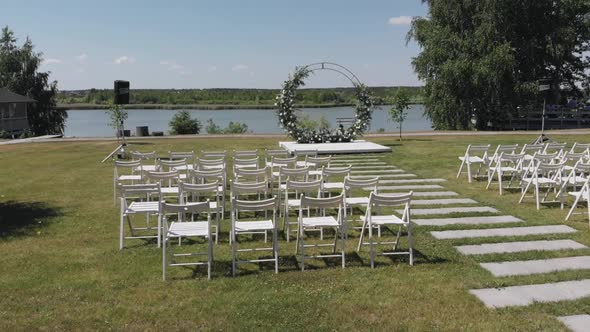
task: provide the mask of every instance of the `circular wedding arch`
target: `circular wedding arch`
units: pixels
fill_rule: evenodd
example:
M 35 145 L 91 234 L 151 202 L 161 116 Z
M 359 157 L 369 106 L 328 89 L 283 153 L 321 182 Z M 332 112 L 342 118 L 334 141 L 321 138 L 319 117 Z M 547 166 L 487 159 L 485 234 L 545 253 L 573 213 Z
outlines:
M 327 62 L 319 62 L 301 67 L 297 67 L 294 73 L 283 84 L 282 90 L 276 98 L 277 113 L 280 126 L 285 129 L 286 133 L 299 143 L 322 143 L 349 142 L 355 139 L 362 134 L 368 128 L 371 118 L 371 109 L 373 105 L 372 98 L 366 86 L 359 80 L 357 76 L 344 66 L 335 63 Z M 298 127 L 295 105 L 296 90 L 300 87 L 305 85 L 304 81 L 310 74 L 320 70 L 328 70 L 338 73 L 348 79 L 352 84 L 355 89 L 356 102 L 355 109 L 355 116 L 354 120 L 349 128 L 344 128 L 341 124 L 339 128 L 333 129 L 308 130 Z

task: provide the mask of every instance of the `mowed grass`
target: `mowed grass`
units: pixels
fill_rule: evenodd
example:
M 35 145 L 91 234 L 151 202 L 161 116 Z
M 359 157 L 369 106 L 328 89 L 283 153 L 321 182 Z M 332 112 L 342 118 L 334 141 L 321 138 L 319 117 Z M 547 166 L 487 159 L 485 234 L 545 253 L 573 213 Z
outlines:
M 501 331 L 561 331 L 565 329 L 553 316 L 590 313 L 590 298 L 491 311 L 467 291 L 471 289 L 590 278 L 590 271 L 571 271 L 524 277 L 495 278 L 477 264 L 484 261 L 531 259 L 590 254 L 588 250 L 467 257 L 458 254 L 452 245 L 512 240 L 496 238 L 449 241 L 436 240 L 428 234 L 434 227 L 416 227 L 415 246 L 418 252 L 415 266 L 409 266 L 405 258 L 380 258 L 377 269 L 370 270 L 367 249 L 357 255 L 354 250 L 359 234 L 351 234 L 347 244 L 347 269 L 341 270 L 337 260 L 312 260 L 308 270 L 301 272 L 294 256 L 294 242 L 280 241 L 280 274 L 274 274 L 271 266 L 244 265 L 238 277 L 231 278 L 230 246 L 227 241 L 228 221 L 224 220 L 220 242 L 216 247 L 213 280 L 207 281 L 204 269 L 171 268 L 168 282 L 161 281 L 161 252 L 153 242 L 129 241 L 125 250 L 118 251 L 118 210 L 112 202 L 112 163 L 99 163 L 115 146 L 114 142 L 59 142 L 1 146 L 0 152 L 0 331 L 37 329 L 54 330 L 106 329 L 125 330 L 302 330 Z M 440 137 L 411 138 L 400 143 L 393 138 L 376 138 L 370 140 L 391 146 L 394 152 L 384 155 L 388 162 L 423 178 L 441 177 L 450 180 L 443 186 L 481 203 L 526 220 L 526 225 L 562 224 L 566 211 L 553 206 L 536 211 L 533 199 L 519 205 L 517 192 L 498 196 L 497 189 L 487 191 L 483 182 L 468 184 L 464 177 L 455 180 L 459 156 L 468 143 L 528 143 L 535 136 Z M 130 147 L 141 151 L 261 149 L 277 147 L 277 138 L 219 138 L 141 140 Z M 575 234 L 541 238 L 570 238 L 590 246 L 590 233 L 587 220 L 578 215 L 568 224 L 580 230 Z M 590 142 L 590 136 L 556 136 L 559 141 Z

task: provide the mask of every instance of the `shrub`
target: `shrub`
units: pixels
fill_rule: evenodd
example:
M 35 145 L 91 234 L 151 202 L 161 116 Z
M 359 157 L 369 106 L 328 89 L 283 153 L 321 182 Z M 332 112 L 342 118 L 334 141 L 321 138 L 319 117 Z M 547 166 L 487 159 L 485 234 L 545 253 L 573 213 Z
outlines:
M 201 124 L 199 120 L 195 118 L 191 118 L 190 114 L 187 110 L 183 110 L 176 113 L 173 117 L 169 124 L 171 128 L 170 134 L 176 135 L 198 134 L 201 128 Z
M 207 119 L 207 125 L 206 129 L 208 134 L 242 134 L 248 132 L 248 126 L 244 123 L 230 121 L 228 125 L 229 126 L 224 129 L 218 125 L 214 123 L 212 119 Z
M 223 132 L 222 128 L 216 124 L 214 123 L 212 119 L 208 119 L 207 122 L 206 130 L 208 134 L 222 134 Z

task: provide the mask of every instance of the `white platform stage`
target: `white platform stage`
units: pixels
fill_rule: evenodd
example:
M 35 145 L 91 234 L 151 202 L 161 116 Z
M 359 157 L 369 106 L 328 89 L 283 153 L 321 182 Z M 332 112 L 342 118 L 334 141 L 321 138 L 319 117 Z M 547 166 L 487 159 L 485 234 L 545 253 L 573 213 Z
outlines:
M 317 152 L 317 154 L 342 154 L 365 153 L 370 153 L 391 152 L 391 148 L 371 142 L 369 142 L 362 140 L 356 140 L 352 142 L 340 143 L 318 143 L 302 144 L 294 142 L 279 142 L 279 145 L 290 153 L 305 152 Z

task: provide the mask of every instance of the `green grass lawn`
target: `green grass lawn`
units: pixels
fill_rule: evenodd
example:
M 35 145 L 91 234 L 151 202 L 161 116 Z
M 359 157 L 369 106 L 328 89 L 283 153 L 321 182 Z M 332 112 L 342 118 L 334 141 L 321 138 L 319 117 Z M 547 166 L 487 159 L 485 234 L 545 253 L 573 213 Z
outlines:
M 347 269 L 340 269 L 337 261 L 314 260 L 305 272 L 299 271 L 294 254 L 294 242 L 280 241 L 280 274 L 274 274 L 271 266 L 246 265 L 233 279 L 227 238 L 228 220 L 224 222 L 220 243 L 215 246 L 215 263 L 212 280 L 208 282 L 203 268 L 195 272 L 182 268 L 171 268 L 168 282 L 161 281 L 161 251 L 152 243 L 129 241 L 124 251 L 118 251 L 118 210 L 112 202 L 112 163 L 99 163 L 116 145 L 112 142 L 58 142 L 0 146 L 0 331 L 39 329 L 54 330 L 106 329 L 127 330 L 237 330 L 313 330 L 356 330 L 360 329 L 424 331 L 561 331 L 565 329 L 553 316 L 590 313 L 590 298 L 559 303 L 537 304 L 528 307 L 490 310 L 467 291 L 473 288 L 495 287 L 590 278 L 590 271 L 572 271 L 524 277 L 495 278 L 477 264 L 484 261 L 531 259 L 590 254 L 590 250 L 528 253 L 471 257 L 458 255 L 452 245 L 493 242 L 499 239 L 441 241 L 429 236 L 430 227 L 416 227 L 416 265 L 411 267 L 404 258 L 381 258 L 376 269 L 370 270 L 367 250 L 356 256 L 353 249 L 358 239 L 356 233 L 349 237 Z M 389 162 L 422 178 L 441 177 L 448 180 L 445 187 L 500 211 L 526 220 L 526 225 L 562 224 L 567 211 L 545 206 L 537 212 L 532 199 L 519 206 L 517 192 L 498 196 L 497 189 L 485 190 L 485 182 L 467 183 L 465 178 L 455 179 L 460 156 L 468 143 L 528 143 L 535 136 L 508 136 L 411 138 L 400 143 L 392 138 L 370 139 L 393 147 L 393 153 L 386 155 Z M 131 147 L 140 151 L 261 149 L 276 148 L 278 139 L 265 138 L 179 139 L 142 140 Z M 570 238 L 590 246 L 589 222 L 580 215 L 567 223 L 580 231 L 575 234 L 553 237 Z M 590 136 L 555 136 L 558 141 L 590 142 Z M 533 236 L 518 239 L 537 239 Z

